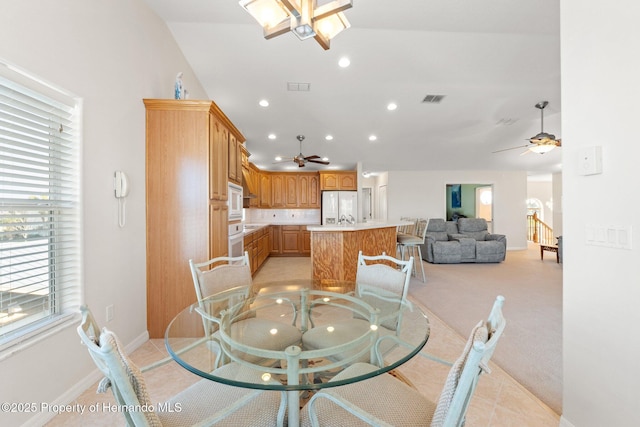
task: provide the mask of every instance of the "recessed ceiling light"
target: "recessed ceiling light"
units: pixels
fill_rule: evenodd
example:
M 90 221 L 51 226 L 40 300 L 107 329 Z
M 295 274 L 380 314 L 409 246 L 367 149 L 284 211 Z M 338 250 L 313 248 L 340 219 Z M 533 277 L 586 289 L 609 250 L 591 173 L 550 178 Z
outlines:
M 390 111 L 396 110 L 397 108 L 397 104 L 396 104 L 392 102 L 387 105 L 387 109 Z
M 265 107 L 269 106 L 269 102 L 265 99 L 261 100 L 260 99 L 259 104 L 260 106 Z
M 370 140 L 368 141 L 376 141 L 377 139 L 378 138 L 374 135 L 370 135 L 368 139 Z
M 273 134 L 269 134 L 268 137 L 268 139 L 273 140 L 277 139 L 276 138 L 276 135 L 272 133 Z
M 325 138 L 325 140 L 329 141 L 333 140 L 333 136 L 331 135 L 326 135 Z
M 349 58 L 345 57 L 341 57 L 338 63 L 338 64 L 340 67 L 345 68 L 349 66 L 350 65 L 350 61 Z
M 280 156 L 276 156 L 274 160 L 277 161 L 281 161 L 282 159 L 282 157 Z
M 324 157 L 323 156 L 322 161 L 329 161 L 329 158 L 328 157 Z

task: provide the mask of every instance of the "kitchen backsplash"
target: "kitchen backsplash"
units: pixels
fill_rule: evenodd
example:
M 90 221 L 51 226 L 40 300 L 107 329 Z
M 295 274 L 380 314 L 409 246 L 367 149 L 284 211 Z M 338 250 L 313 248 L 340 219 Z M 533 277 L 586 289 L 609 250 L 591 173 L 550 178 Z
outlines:
M 321 209 L 258 209 L 252 208 L 250 209 L 244 209 L 245 217 L 244 222 L 249 224 L 252 223 L 289 224 L 320 224 L 321 220 Z

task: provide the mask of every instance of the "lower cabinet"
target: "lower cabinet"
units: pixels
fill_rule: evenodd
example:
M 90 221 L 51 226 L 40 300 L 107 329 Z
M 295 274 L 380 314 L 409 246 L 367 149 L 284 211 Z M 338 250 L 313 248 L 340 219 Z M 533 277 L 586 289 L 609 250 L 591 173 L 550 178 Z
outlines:
M 244 250 L 249 254 L 252 276 L 260 268 L 270 254 L 269 250 L 270 246 L 270 227 L 266 227 L 244 236 Z
M 310 256 L 311 251 L 310 244 L 310 233 L 307 229 L 307 225 L 277 225 L 271 227 L 271 231 L 272 235 L 270 255 L 273 256 Z

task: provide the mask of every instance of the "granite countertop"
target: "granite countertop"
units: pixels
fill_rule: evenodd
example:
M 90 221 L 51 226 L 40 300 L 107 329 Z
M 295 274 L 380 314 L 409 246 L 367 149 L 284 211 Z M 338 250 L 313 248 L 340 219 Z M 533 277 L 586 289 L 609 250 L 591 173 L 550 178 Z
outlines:
M 302 222 L 296 221 L 298 222 L 282 222 L 260 223 L 250 223 L 244 224 L 244 232 L 243 230 L 244 235 L 248 235 L 266 227 L 273 225 L 305 225 L 310 226 L 308 221 L 306 222 Z
M 323 231 L 328 232 L 337 231 L 355 231 L 371 229 L 393 227 L 412 224 L 411 222 L 398 220 L 399 221 L 371 221 L 362 223 L 338 225 L 311 225 L 307 226 L 308 231 Z

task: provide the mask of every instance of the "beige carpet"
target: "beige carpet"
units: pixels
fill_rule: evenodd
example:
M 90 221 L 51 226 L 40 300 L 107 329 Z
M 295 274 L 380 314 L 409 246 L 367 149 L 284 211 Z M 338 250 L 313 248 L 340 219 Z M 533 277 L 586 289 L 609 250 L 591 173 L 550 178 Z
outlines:
M 506 261 L 498 264 L 461 264 L 443 265 L 424 263 L 427 280 L 426 284 L 416 278 L 411 278 L 410 295 L 426 307 L 462 337 L 467 337 L 473 326 L 481 319 L 486 318 L 496 296 L 502 294 L 506 299 L 504 311 L 508 324 L 492 360 L 557 414 L 562 414 L 562 264 L 556 263 L 554 254 L 546 252 L 544 261 L 540 261 L 539 246 L 531 244 L 528 250 L 508 251 Z M 311 274 L 309 258 L 269 258 L 254 279 L 254 283 L 270 281 L 275 277 L 288 279 L 309 278 Z M 425 351 L 430 351 L 428 342 Z
M 505 262 L 498 264 L 467 264 L 445 265 L 424 263 L 427 276 L 426 284 L 415 278 L 411 281 L 410 295 L 419 301 L 462 336 L 466 336 L 477 321 L 486 317 L 494 299 L 498 294 L 506 297 L 504 312 L 509 323 L 492 359 L 504 370 L 557 413 L 562 414 L 562 264 L 557 264 L 554 254 L 545 253 L 545 259 L 541 262 L 538 245 L 530 244 L 529 250 L 509 251 Z

